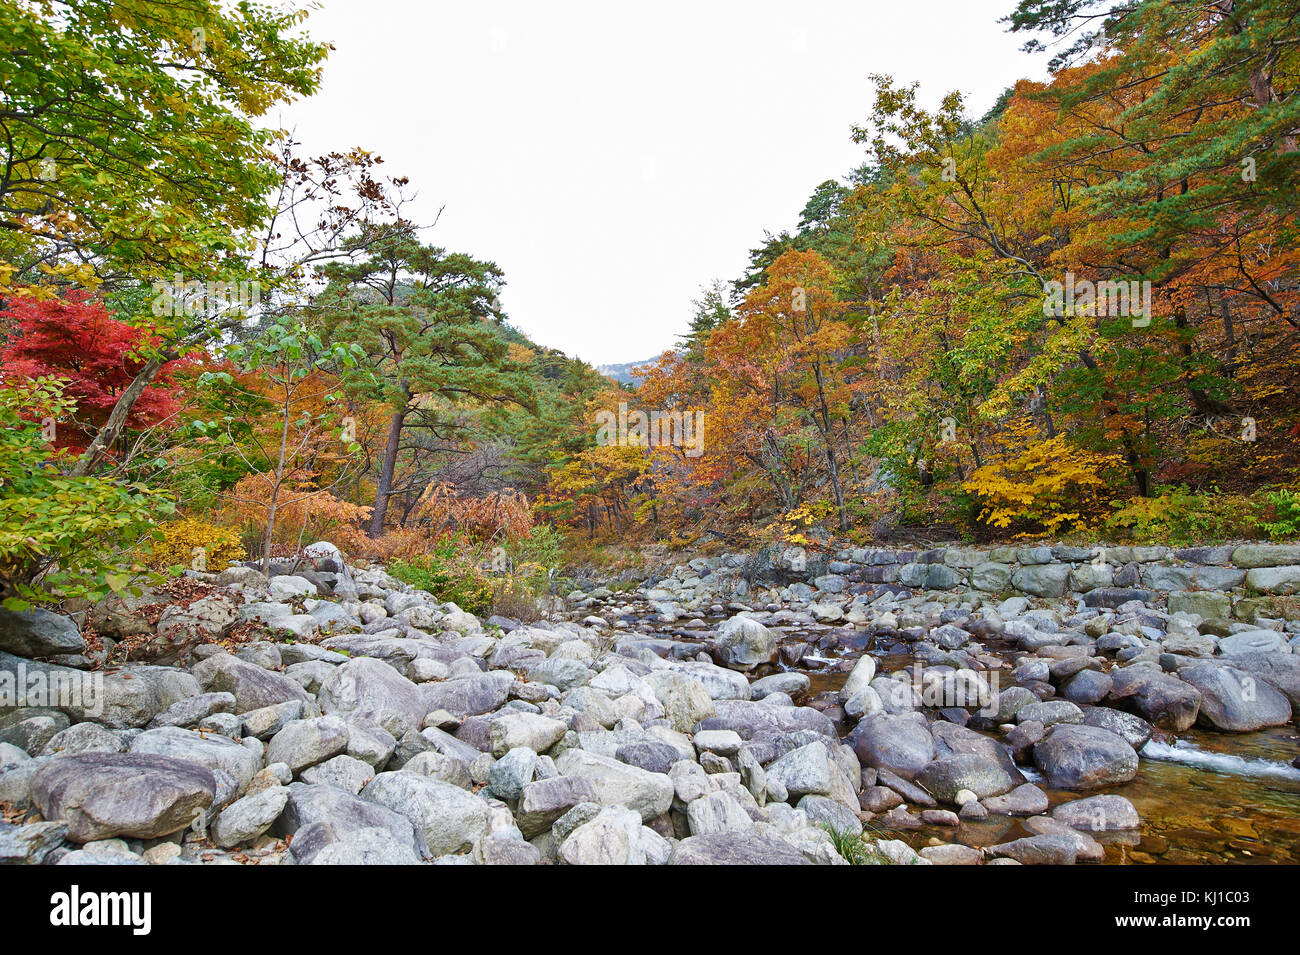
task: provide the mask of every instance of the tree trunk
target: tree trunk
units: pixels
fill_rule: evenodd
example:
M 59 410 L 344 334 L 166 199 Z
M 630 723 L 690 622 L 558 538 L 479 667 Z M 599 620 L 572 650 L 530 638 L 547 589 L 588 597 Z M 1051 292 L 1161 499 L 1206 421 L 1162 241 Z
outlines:
M 273 541 L 273 534 L 278 508 L 278 496 L 282 485 L 288 442 L 292 402 L 291 395 L 287 393 L 282 418 L 282 429 L 280 447 L 274 475 L 271 498 L 269 503 L 267 521 L 262 543 L 262 573 L 269 576 L 269 571 Z
M 107 451 L 118 439 L 125 428 L 126 422 L 137 400 L 156 376 L 163 363 L 162 359 L 154 358 L 147 363 L 118 398 L 104 426 L 98 432 L 90 445 L 68 472 L 71 477 L 87 476 L 93 472 Z
M 844 497 L 840 480 L 838 462 L 831 433 L 831 424 L 829 418 L 829 412 L 825 396 L 824 381 L 821 363 L 817 362 L 814 366 L 815 379 L 818 391 L 820 421 L 817 423 L 817 413 L 813 414 L 824 445 L 830 481 L 837 510 L 839 531 L 843 532 L 848 529 L 848 523 Z
M 400 437 L 406 412 L 404 408 L 393 413 L 390 422 L 390 427 L 379 479 L 369 532 L 369 537 L 376 538 L 382 534 L 400 445 Z

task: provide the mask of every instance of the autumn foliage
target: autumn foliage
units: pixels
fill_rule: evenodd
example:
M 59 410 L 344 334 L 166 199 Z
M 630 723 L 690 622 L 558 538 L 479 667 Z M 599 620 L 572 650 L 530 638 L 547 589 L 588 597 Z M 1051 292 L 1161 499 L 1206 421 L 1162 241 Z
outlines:
M 85 292 L 72 291 L 60 298 L 14 297 L 0 314 L 0 326 L 6 327 L 8 338 L 0 353 L 6 375 L 31 379 L 45 376 L 61 378 L 68 381 L 64 396 L 76 402 L 75 422 L 56 430 L 55 445 L 79 450 L 106 420 L 119 396 L 145 365 L 144 350 L 157 345 L 158 339 L 145 328 L 119 321 L 102 302 Z M 155 379 L 135 403 L 128 418 L 128 427 L 138 431 L 166 421 L 178 409 L 177 384 L 174 376 L 182 362 L 174 361 L 164 364 Z

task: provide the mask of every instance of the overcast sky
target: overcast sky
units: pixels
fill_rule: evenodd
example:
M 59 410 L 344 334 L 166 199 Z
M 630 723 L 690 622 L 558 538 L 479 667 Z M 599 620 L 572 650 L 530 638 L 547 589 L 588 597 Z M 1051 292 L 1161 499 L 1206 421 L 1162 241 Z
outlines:
M 701 284 L 738 277 L 765 231 L 792 228 L 808 195 L 825 179 L 842 177 L 865 157 L 849 130 L 870 113 L 870 72 L 919 81 L 929 105 L 953 88 L 964 91 L 977 117 L 1018 77 L 1043 77 L 1045 57 L 1028 57 L 997 21 L 1014 6 L 1013 0 L 845 0 L 660 2 L 537 0 L 322 0 L 307 24 L 311 36 L 334 43 L 319 94 L 285 108 L 279 116 L 312 154 L 359 145 L 383 156 L 388 174 L 408 175 L 419 194 L 413 217 L 426 222 L 446 208 L 427 241 L 497 262 L 508 281 L 501 300 L 511 322 L 535 340 L 598 364 L 640 360 L 659 354 L 685 329 Z

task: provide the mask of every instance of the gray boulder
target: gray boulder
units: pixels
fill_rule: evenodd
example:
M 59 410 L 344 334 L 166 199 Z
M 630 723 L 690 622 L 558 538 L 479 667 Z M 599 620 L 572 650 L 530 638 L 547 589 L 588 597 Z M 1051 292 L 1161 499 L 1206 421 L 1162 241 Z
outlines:
M 407 733 L 419 730 L 429 709 L 427 700 L 421 689 L 384 661 L 367 657 L 360 657 L 338 667 L 322 685 L 317 697 L 322 712 L 376 724 L 399 739 Z
M 143 839 L 160 838 L 188 827 L 206 811 L 215 798 L 217 787 L 212 772 L 197 763 L 165 756 L 141 753 L 85 753 L 52 758 L 33 773 L 30 785 L 32 799 L 47 820 L 67 823 L 69 840 L 81 843 L 120 836 Z
M 430 851 L 436 855 L 471 851 L 488 832 L 488 808 L 486 802 L 461 788 L 435 779 L 403 771 L 379 773 L 361 792 L 362 798 L 386 807 L 407 817 L 419 828 Z
M 1250 732 L 1267 727 L 1287 725 L 1292 717 L 1292 706 L 1286 697 L 1263 679 L 1232 667 L 1206 662 L 1179 670 L 1179 677 L 1199 691 L 1201 696 L 1198 718 L 1203 725 L 1230 732 Z
M 777 638 L 775 633 L 751 618 L 736 615 L 718 627 L 715 643 L 725 664 L 733 669 L 748 670 L 760 664 L 772 662 L 777 654 Z
M 957 793 L 963 790 L 970 790 L 980 800 L 1008 792 L 1014 785 L 1013 779 L 999 763 L 984 756 L 973 753 L 964 753 L 938 759 L 926 765 L 915 777 L 915 783 L 940 801 L 952 804 L 957 804 Z
M 1033 747 L 1034 763 L 1046 774 L 1050 786 L 1063 789 L 1085 789 L 1128 782 L 1136 775 L 1139 761 L 1137 753 L 1123 738 L 1108 730 L 1093 726 L 1072 724 L 1060 724 L 1050 729 L 1045 738 Z
M 889 769 L 901 777 L 911 779 L 935 758 L 935 745 L 924 716 L 915 712 L 894 715 L 886 713 L 873 714 L 859 723 L 848 738 L 863 766 Z
M 210 836 L 216 845 L 227 848 L 254 840 L 268 830 L 282 812 L 288 800 L 290 790 L 283 786 L 274 786 L 236 800 L 218 814 L 210 829 Z
M 69 617 L 38 608 L 20 612 L 0 609 L 0 650 L 24 657 L 36 657 L 81 653 L 85 648 L 84 642 L 75 623 Z
M 314 705 L 305 690 L 295 681 L 279 673 L 273 672 L 224 653 L 208 657 L 193 667 L 192 673 L 206 692 L 230 692 L 235 698 L 234 712 L 239 714 L 293 700 L 300 700 L 305 704 Z
M 723 832 L 691 836 L 676 843 L 666 863 L 670 865 L 808 865 L 812 864 L 794 845 L 768 832 L 727 830 Z
M 1137 665 L 1110 670 L 1113 685 L 1109 699 L 1121 703 L 1130 703 L 1141 716 L 1156 725 L 1177 732 L 1183 732 L 1196 722 L 1201 700 L 1200 693 L 1193 687 L 1153 666 Z
M 329 759 L 346 751 L 349 738 L 348 725 L 337 716 L 329 715 L 323 717 L 289 722 L 271 740 L 267 747 L 265 756 L 267 764 L 280 762 L 286 764 L 294 774 Z

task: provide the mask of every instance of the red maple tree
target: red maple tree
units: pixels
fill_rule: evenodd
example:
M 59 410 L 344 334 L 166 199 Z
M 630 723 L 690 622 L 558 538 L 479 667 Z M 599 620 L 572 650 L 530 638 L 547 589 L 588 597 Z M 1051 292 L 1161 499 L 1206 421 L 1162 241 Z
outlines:
M 0 314 L 0 326 L 6 329 L 8 340 L 0 351 L 4 377 L 56 376 L 70 381 L 65 393 L 77 401 L 77 421 L 57 430 L 56 446 L 80 451 L 106 421 L 119 396 L 146 364 L 136 353 L 139 348 L 157 341 L 148 329 L 134 327 L 115 318 L 102 302 L 83 292 L 73 292 L 62 298 L 43 300 L 14 298 Z M 127 420 L 127 427 L 136 430 L 159 424 L 176 410 L 178 386 L 173 375 L 184 360 L 167 363 L 138 399 Z

